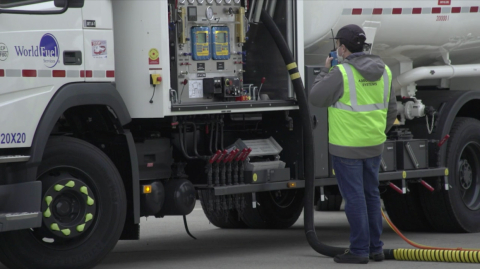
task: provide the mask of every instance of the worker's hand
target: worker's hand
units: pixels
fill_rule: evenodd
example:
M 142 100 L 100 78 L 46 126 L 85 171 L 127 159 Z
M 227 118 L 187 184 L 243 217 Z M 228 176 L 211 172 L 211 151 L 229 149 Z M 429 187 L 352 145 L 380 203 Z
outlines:
M 329 69 L 331 68 L 331 63 L 333 59 L 333 57 L 327 57 L 325 63 L 325 67 Z

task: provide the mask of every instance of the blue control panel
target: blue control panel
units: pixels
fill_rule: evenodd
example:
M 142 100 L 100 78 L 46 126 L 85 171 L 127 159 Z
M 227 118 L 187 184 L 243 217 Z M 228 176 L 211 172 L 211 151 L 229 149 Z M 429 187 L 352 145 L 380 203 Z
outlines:
M 215 60 L 226 60 L 230 59 L 230 43 L 229 28 L 227 27 L 220 27 L 214 26 L 216 27 L 212 27 L 211 41 L 212 45 L 212 58 Z
M 210 47 L 210 31 L 209 27 L 192 27 L 191 32 L 191 36 L 192 56 L 193 60 L 199 61 L 202 60 L 208 60 L 211 58 Z

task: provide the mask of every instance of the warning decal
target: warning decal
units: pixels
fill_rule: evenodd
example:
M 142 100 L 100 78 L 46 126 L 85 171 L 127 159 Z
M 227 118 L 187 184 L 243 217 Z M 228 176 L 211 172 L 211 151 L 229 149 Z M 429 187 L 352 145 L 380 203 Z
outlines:
M 159 60 L 159 53 L 157 49 L 155 48 L 151 48 L 149 52 L 149 65 L 158 65 L 160 63 Z

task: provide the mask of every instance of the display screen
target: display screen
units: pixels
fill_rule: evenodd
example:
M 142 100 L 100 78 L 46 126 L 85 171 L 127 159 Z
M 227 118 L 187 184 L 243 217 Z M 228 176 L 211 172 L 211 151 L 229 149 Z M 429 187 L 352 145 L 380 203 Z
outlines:
M 217 34 L 216 35 L 216 43 L 226 43 L 226 35 L 228 34 L 224 33 L 219 33 Z
M 207 43 L 206 40 L 206 35 L 207 37 L 206 33 L 198 33 L 196 34 L 197 42 L 198 43 Z

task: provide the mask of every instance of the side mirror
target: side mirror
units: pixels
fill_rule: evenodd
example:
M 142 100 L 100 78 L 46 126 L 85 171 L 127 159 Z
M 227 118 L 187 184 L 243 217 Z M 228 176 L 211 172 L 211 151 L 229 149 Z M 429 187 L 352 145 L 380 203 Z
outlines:
M 54 0 L 54 5 L 57 7 L 62 8 L 65 6 L 65 2 L 68 1 L 68 7 L 71 8 L 83 8 L 85 0 Z

